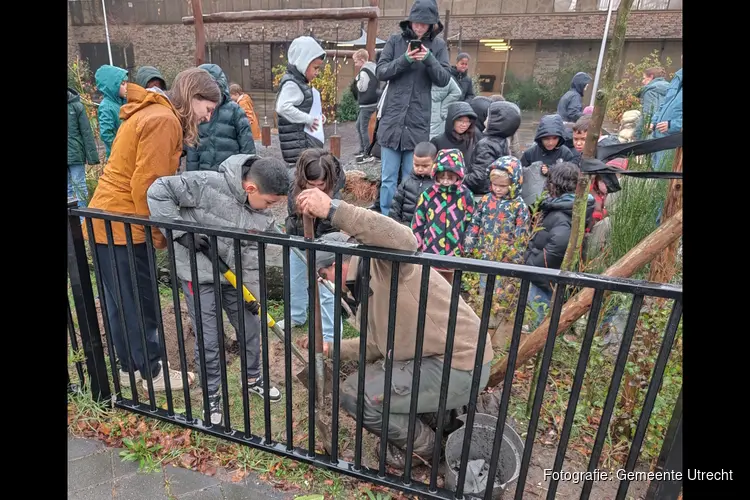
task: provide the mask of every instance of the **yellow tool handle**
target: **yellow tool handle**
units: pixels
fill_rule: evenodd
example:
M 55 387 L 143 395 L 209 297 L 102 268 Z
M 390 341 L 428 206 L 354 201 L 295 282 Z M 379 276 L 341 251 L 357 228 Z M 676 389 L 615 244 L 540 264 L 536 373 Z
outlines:
M 227 270 L 224 274 L 224 276 L 235 289 L 237 289 L 237 283 L 236 276 L 231 270 Z M 242 290 L 244 302 L 250 302 L 257 301 L 250 291 L 243 285 Z M 276 323 L 274 319 L 267 313 L 267 322 L 269 328 L 273 328 Z M 260 304 L 258 303 L 258 304 L 260 308 Z

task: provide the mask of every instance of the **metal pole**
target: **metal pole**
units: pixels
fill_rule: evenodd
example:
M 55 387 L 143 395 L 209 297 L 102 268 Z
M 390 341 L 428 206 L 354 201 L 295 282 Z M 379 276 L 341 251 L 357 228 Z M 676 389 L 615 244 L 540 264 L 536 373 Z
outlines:
M 101 0 L 103 12 L 105 32 L 106 39 L 109 59 L 109 64 L 113 66 L 113 61 L 111 48 L 110 39 L 108 28 L 108 24 L 106 8 L 105 0 Z
M 600 76 L 602 69 L 603 60 L 607 38 L 610 24 L 613 7 L 613 1 L 609 0 L 607 17 L 600 49 L 597 65 L 591 96 L 590 105 L 594 107 L 594 103 L 598 87 Z
M 506 57 L 503 72 L 503 76 L 501 84 L 500 94 L 504 96 L 504 88 L 506 81 L 507 72 L 509 63 L 511 46 L 510 45 L 510 41 L 508 41 L 508 48 L 506 52 Z

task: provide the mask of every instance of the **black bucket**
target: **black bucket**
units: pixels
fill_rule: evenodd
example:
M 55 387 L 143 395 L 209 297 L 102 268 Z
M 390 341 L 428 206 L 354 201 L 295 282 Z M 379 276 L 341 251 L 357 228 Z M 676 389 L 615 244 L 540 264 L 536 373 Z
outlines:
M 519 476 L 524 445 L 522 439 L 507 423 L 504 429 L 497 470 L 491 499 L 501 499 L 504 492 L 509 486 L 516 482 Z M 489 414 L 476 413 L 473 427 L 471 443 L 469 450 L 468 461 L 483 460 L 488 468 L 490 461 L 497 423 L 497 418 Z M 464 425 L 449 435 L 445 447 L 445 487 L 451 491 L 455 491 L 458 479 L 461 455 L 464 439 L 466 415 L 462 415 L 457 418 L 462 421 Z M 464 493 L 483 497 L 484 491 L 469 491 L 465 485 Z

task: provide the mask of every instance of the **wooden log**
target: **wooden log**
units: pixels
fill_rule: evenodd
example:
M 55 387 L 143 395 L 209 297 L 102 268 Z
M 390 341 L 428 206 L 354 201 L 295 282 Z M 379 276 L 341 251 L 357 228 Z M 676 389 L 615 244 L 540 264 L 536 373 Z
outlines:
M 341 136 L 337 135 L 330 136 L 329 148 L 331 152 L 335 157 L 340 158 L 341 154 Z
M 643 240 L 603 273 L 604 276 L 627 278 L 652 260 L 670 244 L 678 239 L 682 233 L 683 213 L 681 209 L 677 213 Z M 593 289 L 587 288 L 577 294 L 565 303 L 561 311 L 558 330 L 558 335 L 563 332 L 590 309 L 594 293 Z M 516 366 L 520 366 L 542 349 L 545 343 L 551 319 L 547 317 L 535 331 L 528 335 L 519 347 Z M 507 357 L 492 366 L 488 387 L 493 387 L 502 382 L 507 368 Z
M 230 12 L 218 12 L 201 16 L 204 23 L 246 22 L 263 21 L 287 21 L 310 20 L 343 20 L 376 19 L 381 15 L 378 7 L 371 7 L 366 7 L 325 8 L 305 9 L 261 10 Z M 195 23 L 195 16 L 186 16 L 182 18 L 182 24 L 191 25 Z
M 192 0 L 193 13 L 198 17 L 198 21 L 194 23 L 195 25 L 195 37 L 196 41 L 195 58 L 195 65 L 198 66 L 205 63 L 205 53 L 206 41 L 205 30 L 203 20 L 202 9 L 201 0 Z
M 366 49 L 369 55 L 369 60 L 374 62 L 376 57 L 375 49 L 376 45 L 378 26 L 378 17 L 368 18 L 367 28 Z M 377 9 L 379 0 L 369 0 L 369 6 Z
M 675 271 L 675 265 L 678 242 L 675 241 L 656 257 L 652 263 L 648 280 L 662 283 L 671 281 Z M 683 201 L 682 193 L 683 179 L 670 179 L 669 183 L 667 197 L 665 201 L 662 217 L 662 224 L 669 220 L 677 211 L 681 210 Z M 675 172 L 682 172 L 682 158 L 683 154 L 681 146 L 676 151 L 672 169 Z
M 262 145 L 266 147 L 270 147 L 271 145 L 271 127 L 268 125 L 263 125 L 261 129 L 261 139 Z

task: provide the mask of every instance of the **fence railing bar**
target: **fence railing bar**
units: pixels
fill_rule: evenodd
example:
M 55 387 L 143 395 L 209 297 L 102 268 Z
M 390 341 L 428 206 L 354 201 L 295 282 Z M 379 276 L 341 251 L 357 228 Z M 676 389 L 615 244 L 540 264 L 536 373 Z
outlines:
M 97 209 L 69 208 L 69 214 L 113 221 L 156 225 L 161 228 L 191 232 L 199 231 L 203 234 L 284 246 L 294 246 L 302 250 L 313 249 L 320 251 L 338 252 L 363 257 L 377 258 L 389 261 L 421 265 L 426 264 L 437 267 L 524 279 L 542 278 L 569 286 L 596 288 L 633 294 L 634 293 L 674 299 L 680 298 L 682 291 L 681 286 L 583 273 L 566 271 L 499 262 L 415 252 L 367 246 L 354 243 L 332 242 L 321 242 L 275 232 L 266 232 L 225 228 L 160 218 L 150 218 L 105 212 Z
M 204 336 L 203 329 L 200 291 L 202 287 L 200 283 L 197 265 L 196 244 L 195 239 L 197 233 L 189 233 L 188 242 L 189 261 L 191 272 L 191 287 L 193 303 L 193 327 L 196 335 L 195 342 L 198 349 L 200 369 L 200 373 L 203 407 L 203 421 L 205 426 L 210 426 L 210 411 L 208 397 L 207 373 Z
M 247 375 L 247 350 L 246 327 L 244 317 L 244 303 L 241 292 L 238 291 L 237 309 L 238 319 L 238 333 L 240 346 L 240 354 L 241 374 L 240 378 L 242 390 L 243 413 L 245 438 L 250 438 L 252 434 L 250 414 L 250 405 Z M 234 238 L 233 243 L 235 262 L 235 269 L 236 283 L 243 283 L 243 273 L 241 244 L 241 240 Z
M 523 325 L 530 282 L 526 280 L 522 280 L 519 292 L 514 321 L 514 326 L 508 353 L 508 362 L 503 384 L 493 445 L 487 478 L 495 478 L 497 473 L 497 468 L 499 464 L 499 456 L 502 445 L 512 387 L 512 383 L 515 372 L 518 352 Z M 484 498 L 484 500 L 492 500 L 492 488 L 486 488 Z
M 163 369 L 167 370 L 165 373 L 165 384 L 167 404 L 167 410 L 170 415 L 174 414 L 172 391 L 170 378 L 168 374 L 169 365 L 166 347 L 166 341 L 164 333 L 162 312 L 159 293 L 156 267 L 155 250 L 153 242 L 153 236 L 149 227 L 145 232 L 146 240 L 146 245 L 151 285 L 151 290 L 157 326 L 158 341 L 160 346 Z
M 562 430 L 560 436 L 555 461 L 553 467 L 553 473 L 548 488 L 547 500 L 554 500 L 558 486 L 559 476 L 557 475 L 562 469 L 580 394 L 584 379 L 595 332 L 602 307 L 604 294 L 603 290 L 599 289 L 594 291 L 594 295 L 578 360 Z
M 68 321 L 68 328 L 71 345 L 71 347 L 76 354 L 76 356 L 79 352 L 79 345 L 76 338 L 76 332 L 72 316 L 72 312 L 68 301 L 67 311 Z M 75 362 L 76 370 L 78 374 L 79 380 L 79 385 L 82 389 L 85 385 L 85 380 L 83 368 L 83 364 L 80 360 Z
M 184 340 L 184 334 L 179 292 L 179 279 L 177 275 L 174 248 L 173 234 L 172 230 L 166 229 L 167 250 L 172 294 L 172 299 L 175 318 L 175 322 L 182 379 L 183 383 L 183 390 L 185 406 L 185 417 L 189 423 L 193 421 L 192 412 L 192 405 L 190 395 L 189 378 L 187 374 L 187 359 Z
M 267 292 L 266 259 L 266 247 L 264 243 L 259 243 L 257 247 L 258 257 L 259 281 L 259 304 L 260 308 L 259 315 L 261 330 L 262 368 L 264 398 L 263 396 L 264 412 L 265 442 L 270 443 L 272 440 L 272 427 L 269 391 L 270 386 L 269 353 L 268 318 L 267 313 L 268 309 Z M 242 292 L 238 290 L 238 300 L 242 300 Z M 242 284 L 238 282 L 239 290 L 242 290 Z
M 315 457 L 315 416 L 316 390 L 315 369 L 316 365 L 315 352 L 315 325 L 316 317 L 319 312 L 316 308 L 316 302 L 315 298 L 318 291 L 317 271 L 315 268 L 315 249 L 308 249 L 307 253 L 308 289 L 308 452 L 310 457 Z
M 547 382 L 548 375 L 555 343 L 558 332 L 560 316 L 565 293 L 565 286 L 558 284 L 555 288 L 549 326 L 541 361 L 537 383 L 535 389 L 531 415 L 526 436 L 518 481 L 515 492 L 514 500 L 522 500 L 524 493 L 532 452 L 537 430 L 540 413 Z
M 414 359 L 409 418 L 407 434 L 407 447 L 405 455 L 405 464 L 403 478 L 403 484 L 410 485 L 412 481 L 411 474 L 413 454 L 413 443 L 417 416 L 423 347 L 424 343 L 426 314 L 431 268 L 423 264 L 421 274 L 420 293 L 417 320 L 417 326 L 415 346 L 415 355 Z
M 488 275 L 485 290 L 476 350 L 469 401 L 467 410 L 464 437 L 460 459 L 459 470 L 455 494 L 456 498 L 462 498 L 470 449 L 476 410 L 476 404 L 479 393 L 479 386 L 482 373 L 483 363 L 491 311 L 496 279 L 495 275 Z M 493 489 L 494 481 L 487 479 L 487 489 Z
M 128 360 L 128 371 L 131 393 L 131 398 L 135 405 L 139 404 L 138 390 L 134 373 L 136 368 L 133 365 L 133 358 L 128 333 L 128 328 L 125 319 L 123 304 L 123 299 L 120 284 L 119 272 L 116 263 L 114 239 L 112 225 L 110 221 L 105 221 L 105 231 L 108 243 L 107 246 L 113 279 L 113 287 L 115 291 L 116 304 L 120 321 L 121 333 L 126 349 Z M 115 360 L 110 360 L 113 365 L 117 364 Z
M 365 368 L 367 361 L 366 350 L 367 352 L 367 338 L 369 305 L 370 277 L 370 267 L 371 263 L 369 257 L 364 257 L 362 262 L 363 268 L 363 275 L 361 279 L 360 304 L 359 308 L 360 314 L 360 337 L 358 371 L 358 386 L 356 410 L 355 447 L 354 471 L 359 471 L 362 469 L 361 464 L 363 436 L 364 400 Z
M 111 327 L 107 311 L 109 306 L 106 299 L 100 263 L 95 240 L 93 236 L 94 234 L 93 222 L 91 218 L 86 218 L 85 221 L 88 235 L 90 235 L 90 251 L 93 263 L 95 277 L 105 335 L 110 363 L 110 370 L 112 374 L 112 380 L 115 391 L 115 396 L 117 400 L 122 399 L 121 388 L 118 371 L 115 360 L 117 359 L 111 331 Z
M 231 430 L 231 424 L 228 383 L 227 367 L 225 349 L 225 336 L 223 316 L 224 306 L 221 277 L 219 272 L 218 251 L 218 242 L 215 236 L 210 236 L 211 252 L 211 257 L 213 280 L 213 285 L 215 308 L 215 316 L 218 335 L 219 356 L 223 414 L 221 425 L 223 425 L 226 433 Z M 242 294 L 238 292 L 237 297 L 238 302 L 242 300 Z M 213 426 L 213 422 L 208 422 Z
M 332 438 L 331 447 L 331 461 L 337 464 L 338 460 L 339 411 L 340 369 L 340 355 L 342 328 L 342 308 L 341 304 L 342 296 L 341 282 L 347 278 L 342 275 L 343 271 L 343 255 L 338 252 L 335 256 L 334 318 L 333 323 L 333 367 L 332 406 L 332 413 L 331 434 Z
M 461 285 L 462 270 L 455 270 L 454 272 L 451 293 L 444 359 L 440 393 L 438 405 L 436 434 L 432 459 L 432 463 L 429 486 L 429 491 L 433 492 L 437 491 L 436 487 L 437 483 L 438 467 L 442 447 L 441 445 L 445 422 L 446 407 L 455 337 L 455 333 Z
M 391 274 L 389 296 L 389 305 L 386 347 L 386 355 L 384 361 L 384 368 L 385 372 L 383 394 L 382 419 L 380 433 L 380 445 L 379 468 L 378 473 L 380 477 L 385 477 L 385 459 L 386 459 L 389 430 L 392 376 L 393 370 L 394 347 L 398 292 L 400 264 L 396 262 L 391 264 Z
M 681 301 L 675 301 L 666 328 L 665 334 L 654 366 L 653 371 L 634 435 L 624 470 L 629 473 L 634 470 L 649 423 L 653 409 L 662 381 L 679 325 L 682 311 L 682 305 Z M 620 480 L 616 500 L 624 500 L 631 480 L 627 476 Z
M 609 425 L 614 409 L 633 337 L 644 299 L 644 295 L 634 295 L 631 307 L 613 372 L 599 425 L 590 457 L 587 471 L 592 473 L 599 465 L 599 461 L 606 437 L 607 437 Z M 584 482 L 581 493 L 580 500 L 588 500 L 593 486 L 593 480 L 589 479 Z
M 284 246 L 282 250 L 283 285 L 284 313 L 284 348 L 286 409 L 285 413 L 286 421 L 286 451 L 290 452 L 294 449 L 293 434 L 293 398 L 292 375 L 292 342 L 291 325 L 290 290 L 291 286 L 290 279 L 291 275 L 290 266 L 290 247 Z

